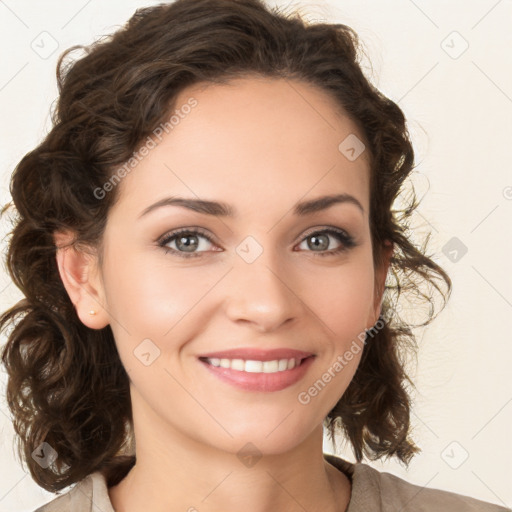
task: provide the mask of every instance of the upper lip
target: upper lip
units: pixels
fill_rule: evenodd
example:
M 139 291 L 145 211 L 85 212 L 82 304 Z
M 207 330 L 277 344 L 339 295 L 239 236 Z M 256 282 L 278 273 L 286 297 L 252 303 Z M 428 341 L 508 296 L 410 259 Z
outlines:
M 266 350 L 254 348 L 238 348 L 204 354 L 198 357 L 207 358 L 218 358 L 252 360 L 263 361 L 267 361 L 285 359 L 303 359 L 315 355 L 312 353 L 293 349 L 281 348 Z

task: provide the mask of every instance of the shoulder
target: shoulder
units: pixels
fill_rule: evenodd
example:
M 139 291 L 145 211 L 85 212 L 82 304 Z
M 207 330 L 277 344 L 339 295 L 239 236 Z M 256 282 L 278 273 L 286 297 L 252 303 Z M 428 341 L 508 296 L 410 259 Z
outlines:
M 104 475 L 98 471 L 89 475 L 81 481 L 76 483 L 70 490 L 35 510 L 35 512 L 114 512 L 109 498 L 107 485 Z
M 380 472 L 366 465 L 365 471 L 371 474 L 372 478 L 376 480 L 380 490 L 381 499 L 383 504 L 392 503 L 392 506 L 382 506 L 383 512 L 394 510 L 396 505 L 400 505 L 406 510 L 413 510 L 417 512 L 429 511 L 470 512 L 510 512 L 510 509 L 456 493 L 412 484 L 396 476 L 386 472 Z
M 511 512 L 511 509 L 452 492 L 416 485 L 389 473 L 379 471 L 366 464 L 361 463 L 351 464 L 337 457 L 326 454 L 326 460 L 348 474 L 352 481 L 352 495 L 347 512 L 362 512 L 368 510 L 379 512 L 395 512 L 399 509 L 403 512 Z

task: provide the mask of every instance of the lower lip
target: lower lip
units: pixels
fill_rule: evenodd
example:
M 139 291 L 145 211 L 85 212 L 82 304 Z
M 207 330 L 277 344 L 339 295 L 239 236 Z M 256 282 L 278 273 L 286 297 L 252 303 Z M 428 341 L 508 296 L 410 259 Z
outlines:
M 250 391 L 270 392 L 282 390 L 294 384 L 303 377 L 314 360 L 315 356 L 311 356 L 301 361 L 300 365 L 288 370 L 272 373 L 254 373 L 213 366 L 205 361 L 199 360 L 212 374 L 232 385 L 245 390 Z

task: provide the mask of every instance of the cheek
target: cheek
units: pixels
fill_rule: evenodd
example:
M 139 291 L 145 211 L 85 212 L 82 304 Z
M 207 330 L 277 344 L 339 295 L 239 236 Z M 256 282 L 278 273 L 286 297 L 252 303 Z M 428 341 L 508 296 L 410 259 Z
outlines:
M 144 339 L 150 339 L 163 353 L 174 340 L 185 340 L 188 333 L 198 325 L 198 317 L 201 313 L 202 300 L 218 281 L 219 276 L 210 270 L 172 266 L 153 262 L 148 265 L 148 259 L 133 257 L 125 259 L 118 265 L 113 265 L 107 270 L 108 282 L 106 282 L 108 310 L 112 318 L 111 325 L 115 339 L 119 341 L 119 351 L 129 355 Z
M 308 279 L 301 291 L 301 297 L 307 305 L 324 323 L 327 335 L 336 339 L 345 340 L 357 334 L 367 326 L 368 317 L 372 307 L 374 296 L 374 274 L 372 266 L 364 258 L 352 264 L 342 265 L 337 269 L 331 269 L 327 271 L 317 272 L 314 280 Z
M 373 272 L 371 267 L 348 265 L 337 272 L 331 272 L 328 279 L 319 278 L 303 293 L 309 298 L 308 304 L 320 320 L 318 324 L 322 329 L 322 340 L 319 345 L 322 349 L 322 357 L 297 396 L 298 402 L 302 405 L 314 404 L 325 417 L 341 398 L 349 385 L 356 371 L 362 356 L 369 311 L 373 298 Z
M 134 330 L 144 325 L 148 327 L 158 329 L 161 334 L 162 329 L 171 328 L 176 320 L 191 311 L 194 305 L 211 285 L 207 277 L 198 269 L 166 265 L 147 257 L 124 258 L 122 262 L 108 269 L 110 279 L 106 286 L 109 290 L 108 300 L 111 311 L 124 319 L 128 323 L 127 328 L 132 325 Z

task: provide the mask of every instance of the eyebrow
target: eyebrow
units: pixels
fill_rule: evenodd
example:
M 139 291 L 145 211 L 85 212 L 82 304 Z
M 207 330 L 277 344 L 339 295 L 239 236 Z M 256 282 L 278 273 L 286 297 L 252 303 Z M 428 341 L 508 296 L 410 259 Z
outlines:
M 149 206 L 143 210 L 139 216 L 140 218 L 159 208 L 167 206 L 180 206 L 202 214 L 225 217 L 235 217 L 237 214 L 236 210 L 228 204 L 216 201 L 199 199 L 191 199 L 173 196 L 164 198 Z M 346 203 L 356 205 L 364 215 L 364 209 L 361 203 L 353 195 L 342 193 L 344 194 L 329 195 L 306 201 L 300 202 L 294 205 L 293 210 L 295 216 L 306 216 L 327 209 L 333 205 Z

